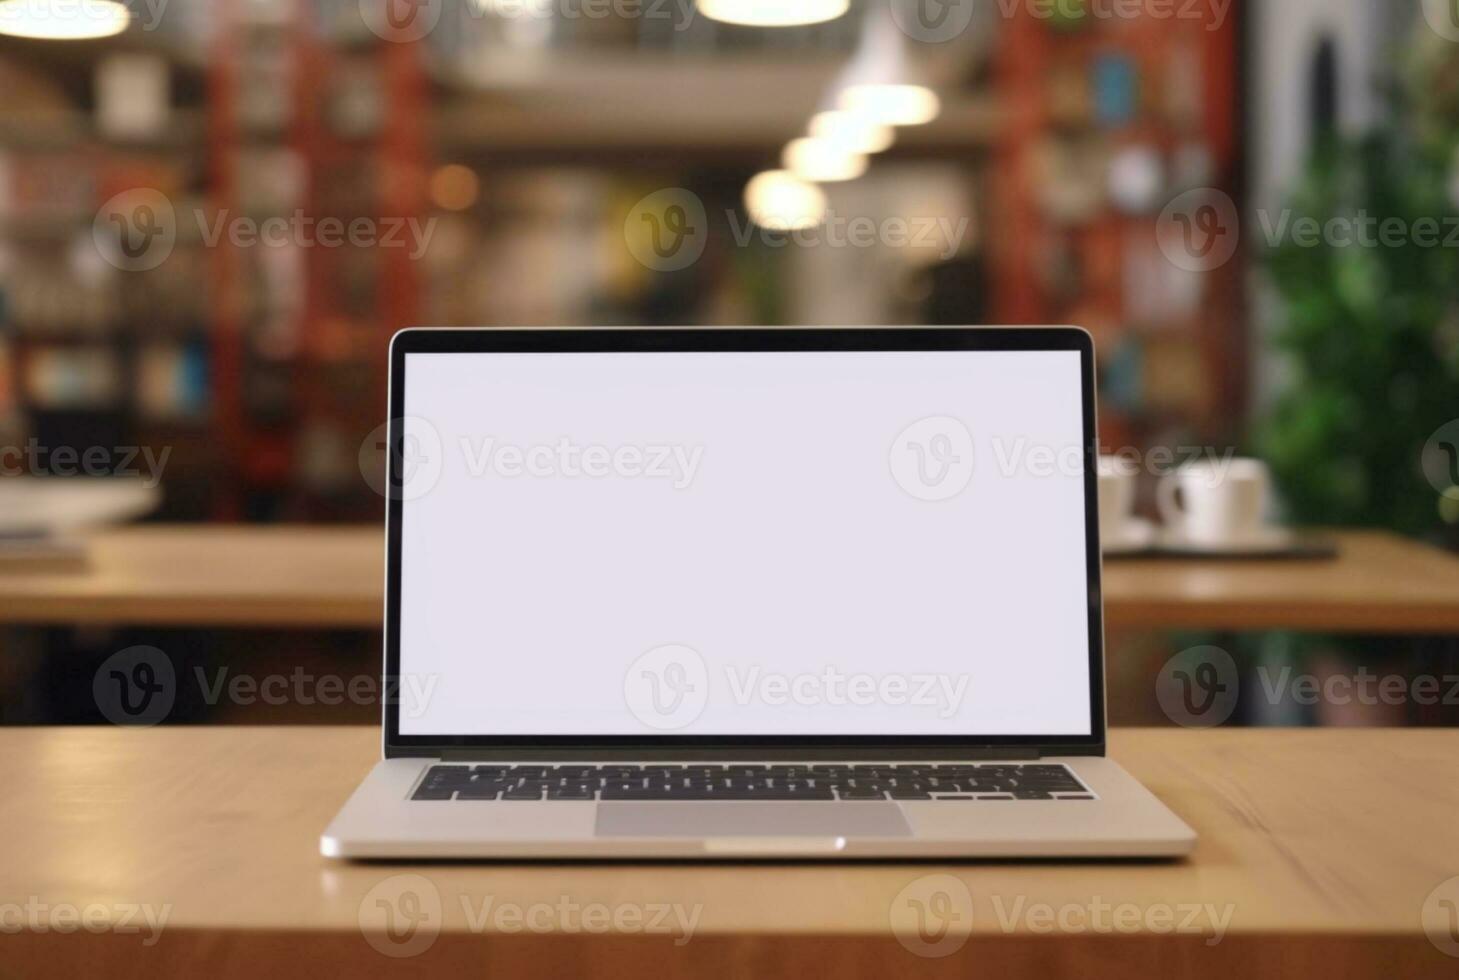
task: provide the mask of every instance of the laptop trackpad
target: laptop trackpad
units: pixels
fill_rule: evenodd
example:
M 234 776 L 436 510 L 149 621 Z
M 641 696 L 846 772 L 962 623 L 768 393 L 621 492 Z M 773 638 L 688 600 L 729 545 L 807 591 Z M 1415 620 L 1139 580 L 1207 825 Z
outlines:
M 710 802 L 624 802 L 599 802 L 596 813 L 596 835 L 608 837 L 643 837 L 647 836 L 740 838 L 745 837 L 909 837 L 912 832 L 896 803 L 856 802 L 805 803 L 738 801 Z

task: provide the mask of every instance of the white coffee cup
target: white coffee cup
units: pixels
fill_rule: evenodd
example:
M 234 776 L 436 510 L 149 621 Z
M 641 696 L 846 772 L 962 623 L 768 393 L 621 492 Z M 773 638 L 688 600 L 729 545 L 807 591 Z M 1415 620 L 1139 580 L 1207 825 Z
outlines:
M 1100 456 L 1098 463 L 1099 491 L 1099 522 L 1101 538 L 1108 543 L 1122 540 L 1127 533 L 1134 519 L 1138 484 L 1139 466 L 1127 459 L 1116 456 Z
M 1238 458 L 1226 460 L 1208 460 L 1190 463 L 1163 477 L 1157 488 L 1157 502 L 1160 514 L 1168 529 L 1193 544 L 1211 546 L 1231 545 L 1253 540 L 1264 531 L 1272 483 L 1268 466 L 1258 459 Z

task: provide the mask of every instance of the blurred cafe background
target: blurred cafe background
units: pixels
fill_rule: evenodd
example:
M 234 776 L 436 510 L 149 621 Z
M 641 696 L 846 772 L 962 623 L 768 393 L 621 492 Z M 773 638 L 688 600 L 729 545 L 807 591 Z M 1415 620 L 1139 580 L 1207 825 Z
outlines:
M 1290 527 L 1381 531 L 1454 551 L 1459 540 L 1459 223 L 1459 11 L 1450 0 L 112 0 L 0 0 L 0 720 L 9 724 L 113 721 L 92 688 L 109 656 L 140 645 L 161 650 L 177 673 L 364 678 L 378 671 L 379 631 L 335 613 L 218 617 L 183 593 L 180 613 L 100 612 L 79 583 L 89 575 L 205 577 L 240 558 L 248 533 L 307 543 L 379 524 L 387 339 L 401 326 L 1079 324 L 1094 333 L 1100 354 L 1101 445 L 1141 460 L 1131 506 L 1153 522 L 1160 473 L 1199 451 L 1259 458 L 1270 468 L 1277 518 Z M 1379 631 L 1111 627 L 1110 704 L 1114 723 L 1171 724 L 1156 679 L 1173 654 L 1212 645 L 1228 652 L 1248 685 L 1257 666 L 1287 665 L 1304 674 L 1459 675 L 1453 633 L 1408 635 L 1398 621 Z M 208 698 L 184 684 L 168 722 L 371 722 L 369 698 Z M 1231 724 L 1454 724 L 1456 706 L 1261 699 L 1232 713 Z M 298 543 L 316 585 L 357 572 Z M 143 553 L 149 529 L 172 549 Z

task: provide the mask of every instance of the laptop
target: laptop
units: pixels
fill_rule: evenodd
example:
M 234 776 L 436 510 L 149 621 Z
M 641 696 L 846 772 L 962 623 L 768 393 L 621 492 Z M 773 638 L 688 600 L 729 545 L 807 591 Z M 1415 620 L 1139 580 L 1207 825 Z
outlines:
M 322 835 L 321 853 L 338 858 L 623 859 L 831 859 L 1182 856 L 1194 847 L 1195 833 L 1106 754 L 1093 345 L 1080 329 L 404 330 L 391 342 L 387 471 L 384 754 Z

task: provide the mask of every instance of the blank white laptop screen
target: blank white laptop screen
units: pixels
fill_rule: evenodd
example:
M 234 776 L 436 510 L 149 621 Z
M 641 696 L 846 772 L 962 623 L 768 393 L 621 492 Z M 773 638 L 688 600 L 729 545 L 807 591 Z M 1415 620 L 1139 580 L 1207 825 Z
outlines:
M 405 356 L 400 621 L 403 735 L 632 736 L 674 735 L 835 736 L 1091 735 L 1090 668 L 1080 355 L 1076 352 L 925 352 L 671 353 L 410 353 Z

